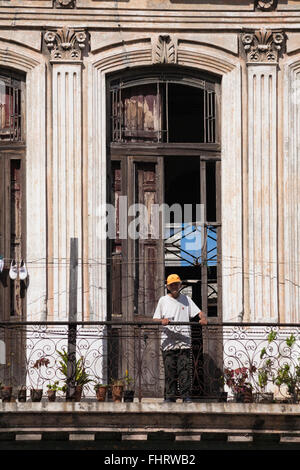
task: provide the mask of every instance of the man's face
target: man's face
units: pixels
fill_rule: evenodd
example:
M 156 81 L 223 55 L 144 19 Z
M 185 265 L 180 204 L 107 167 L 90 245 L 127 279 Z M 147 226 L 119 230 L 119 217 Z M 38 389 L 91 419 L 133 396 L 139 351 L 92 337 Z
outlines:
M 179 282 L 176 282 L 169 284 L 167 287 L 171 294 L 178 294 L 181 286 L 181 283 Z

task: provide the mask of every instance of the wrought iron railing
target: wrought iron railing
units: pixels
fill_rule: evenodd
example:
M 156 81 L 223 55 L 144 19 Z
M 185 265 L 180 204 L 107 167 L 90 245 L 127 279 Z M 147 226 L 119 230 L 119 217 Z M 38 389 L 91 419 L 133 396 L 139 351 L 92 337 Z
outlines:
M 76 363 L 83 368 L 90 381 L 84 387 L 83 399 L 96 399 L 94 386 L 98 383 L 110 384 L 115 379 L 131 376 L 136 398 L 140 400 L 146 397 L 164 397 L 164 370 L 160 344 L 160 337 L 163 326 L 153 321 L 143 322 L 6 322 L 0 323 L 0 382 L 4 385 L 12 385 L 15 391 L 21 387 L 28 389 L 35 388 L 42 389 L 46 397 L 47 386 L 58 382 L 58 386 L 63 389 L 58 392 L 59 399 L 64 399 L 66 387 L 68 391 L 75 385 L 74 368 Z M 227 323 L 202 326 L 197 323 L 192 322 L 188 324 L 173 323 L 169 324 L 178 331 L 184 326 L 190 329 L 192 341 L 190 356 L 191 395 L 198 400 L 224 400 L 226 395 L 228 400 L 235 399 L 244 389 L 251 388 L 252 393 L 273 392 L 273 399 L 282 400 L 294 400 L 300 390 L 300 324 Z M 240 380 L 240 388 L 236 385 Z

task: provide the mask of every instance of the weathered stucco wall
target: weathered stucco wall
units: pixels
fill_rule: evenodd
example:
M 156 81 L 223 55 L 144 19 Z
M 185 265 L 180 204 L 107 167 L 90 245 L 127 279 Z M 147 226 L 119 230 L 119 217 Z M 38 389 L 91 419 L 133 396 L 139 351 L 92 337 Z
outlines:
M 255 8 L 253 0 L 223 2 L 219 0 L 207 2 L 199 0 L 131 1 L 110 2 L 93 0 L 27 0 L 0 0 L 0 67 L 26 71 L 27 155 L 27 259 L 33 260 L 27 297 L 27 319 L 65 319 L 68 311 L 69 264 L 56 261 L 69 258 L 71 238 L 77 238 L 79 256 L 77 310 L 79 319 L 105 320 L 106 316 L 106 244 L 98 239 L 99 220 L 98 205 L 106 199 L 106 117 L 105 79 L 108 73 L 140 66 L 151 66 L 158 36 L 167 33 L 176 48 L 176 65 L 212 73 L 221 78 L 222 210 L 222 275 L 223 319 L 227 321 L 300 321 L 299 246 L 300 217 L 299 213 L 298 128 L 298 95 L 300 44 L 300 8 L 297 1 L 278 1 L 277 8 Z M 86 262 L 95 259 L 97 263 Z

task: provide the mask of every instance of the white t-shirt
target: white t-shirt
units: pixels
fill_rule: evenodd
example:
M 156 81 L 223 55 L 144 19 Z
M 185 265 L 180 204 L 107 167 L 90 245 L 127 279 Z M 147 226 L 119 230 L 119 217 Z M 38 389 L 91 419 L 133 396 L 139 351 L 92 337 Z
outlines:
M 172 322 L 188 322 L 200 312 L 200 308 L 196 305 L 190 297 L 180 293 L 178 297 L 174 298 L 168 294 L 160 298 L 157 305 L 153 318 L 158 319 L 168 318 Z M 162 328 L 161 339 L 161 344 L 162 350 L 182 349 L 191 347 L 191 335 L 190 326 L 186 325 L 181 326 L 179 325 L 167 325 Z

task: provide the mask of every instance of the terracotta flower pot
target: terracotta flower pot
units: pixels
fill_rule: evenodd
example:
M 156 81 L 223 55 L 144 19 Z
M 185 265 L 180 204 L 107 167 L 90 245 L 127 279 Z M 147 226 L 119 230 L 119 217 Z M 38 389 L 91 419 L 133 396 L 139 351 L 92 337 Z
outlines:
M 66 399 L 67 401 L 80 402 L 81 400 L 82 395 L 83 387 L 82 385 L 76 385 L 74 389 L 66 394 Z
M 78 384 L 75 388 L 75 395 L 74 393 L 75 402 L 80 402 L 81 400 L 83 388 L 83 386 L 79 385 Z
M 40 402 L 42 398 L 43 392 L 43 390 L 41 389 L 31 389 L 30 392 L 32 402 Z
M 3 386 L 1 391 L 2 393 L 2 401 L 5 402 L 10 402 L 12 394 L 12 386 Z
M 106 397 L 107 389 L 107 387 L 102 386 L 98 386 L 96 390 L 96 396 L 98 401 L 100 402 L 104 402 Z
M 54 402 L 56 399 L 56 390 L 49 390 L 47 391 L 48 399 L 50 402 Z
M 112 395 L 113 401 L 117 402 L 121 402 L 122 400 L 123 392 L 123 388 L 125 388 L 121 385 L 113 385 L 112 390 Z

